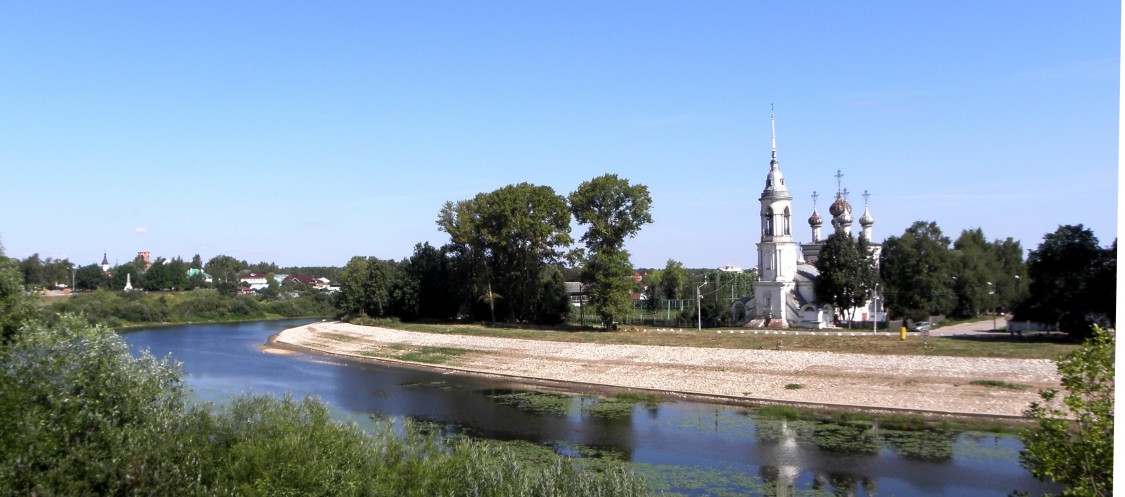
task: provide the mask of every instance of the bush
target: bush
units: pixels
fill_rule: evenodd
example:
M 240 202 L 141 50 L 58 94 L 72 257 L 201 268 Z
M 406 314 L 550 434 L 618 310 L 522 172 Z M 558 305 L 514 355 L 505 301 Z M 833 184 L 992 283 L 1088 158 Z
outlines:
M 246 396 L 222 406 L 186 404 L 187 390 L 178 366 L 167 358 L 158 360 L 145 353 L 134 359 L 123 339 L 107 328 L 87 325 L 82 317 L 67 315 L 48 325 L 40 321 L 24 329 L 13 342 L 0 348 L 0 489 L 12 495 L 257 495 L 488 496 L 527 495 L 531 496 L 644 495 L 643 482 L 614 464 L 599 472 L 586 471 L 570 459 L 558 458 L 533 466 L 491 443 L 462 439 L 450 441 L 429 434 L 408 422 L 398 430 L 388 421 L 372 436 L 353 424 L 334 421 L 328 408 L 319 400 Z

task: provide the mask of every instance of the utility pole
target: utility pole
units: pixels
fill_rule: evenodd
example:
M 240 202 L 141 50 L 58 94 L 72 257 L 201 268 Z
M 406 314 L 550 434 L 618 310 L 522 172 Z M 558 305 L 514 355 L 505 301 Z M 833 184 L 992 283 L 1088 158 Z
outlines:
M 873 295 L 873 334 L 877 333 L 878 313 L 878 284 L 876 283 L 874 288 L 875 288 Z
M 701 332 L 701 319 L 702 311 L 701 307 L 702 299 L 701 291 L 702 287 L 706 286 L 707 284 L 706 276 L 705 275 L 704 283 L 697 287 L 697 293 L 696 297 L 697 305 L 697 329 Z

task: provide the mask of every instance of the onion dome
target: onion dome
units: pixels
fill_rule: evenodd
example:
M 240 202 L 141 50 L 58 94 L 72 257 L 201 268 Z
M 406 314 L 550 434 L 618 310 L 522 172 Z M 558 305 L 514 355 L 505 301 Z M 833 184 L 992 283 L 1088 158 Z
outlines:
M 853 219 L 850 212 L 850 208 L 839 215 L 835 217 L 837 223 L 842 226 L 846 226 L 851 225 Z
M 865 211 L 863 215 L 859 220 L 860 225 L 864 227 L 869 227 L 874 224 L 874 220 L 870 213 L 868 209 L 865 208 Z
M 821 216 L 817 213 L 814 208 L 814 211 L 808 220 L 809 225 L 812 227 L 819 227 L 823 225 L 823 220 Z
M 829 212 L 835 219 L 846 213 L 850 215 L 852 208 L 850 204 L 844 199 L 842 194 L 838 194 L 836 200 L 830 205 Z

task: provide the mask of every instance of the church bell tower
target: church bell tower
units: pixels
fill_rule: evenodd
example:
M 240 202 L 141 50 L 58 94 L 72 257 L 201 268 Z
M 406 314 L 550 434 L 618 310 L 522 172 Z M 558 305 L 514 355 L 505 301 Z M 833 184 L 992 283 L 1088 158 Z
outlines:
M 760 317 L 768 320 L 770 326 L 788 326 L 786 302 L 790 293 L 794 288 L 797 271 L 798 247 L 792 236 L 792 198 L 787 188 L 777 160 L 776 131 L 774 116 L 771 109 L 771 155 L 770 170 L 767 175 L 765 187 L 759 199 L 761 219 L 761 236 L 758 245 L 758 282 L 755 286 L 755 306 Z

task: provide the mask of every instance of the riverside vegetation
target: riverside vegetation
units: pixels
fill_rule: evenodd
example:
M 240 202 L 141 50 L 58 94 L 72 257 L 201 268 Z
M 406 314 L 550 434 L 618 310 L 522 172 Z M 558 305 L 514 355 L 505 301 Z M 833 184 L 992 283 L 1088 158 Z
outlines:
M 645 484 L 621 465 L 603 462 L 592 468 L 583 462 L 560 457 L 523 458 L 507 446 L 468 439 L 437 437 L 409 421 L 401 425 L 378 421 L 374 433 L 362 431 L 356 424 L 333 420 L 328 407 L 318 400 L 245 395 L 223 405 L 193 404 L 178 366 L 169 358 L 157 359 L 146 353 L 133 357 L 123 339 L 107 327 L 89 324 L 82 318 L 69 314 L 51 322 L 33 321 L 0 347 L 0 435 L 0 493 L 7 495 L 394 495 L 553 495 L 644 495 Z
M 100 289 L 89 293 L 80 293 L 61 298 L 42 299 L 42 317 L 49 320 L 66 313 L 81 314 L 92 324 L 96 323 L 114 327 L 148 324 L 242 321 L 278 318 L 319 317 L 332 316 L 335 312 L 331 295 L 313 291 L 281 294 L 271 298 L 252 295 L 224 295 L 211 288 L 177 292 L 123 292 Z

